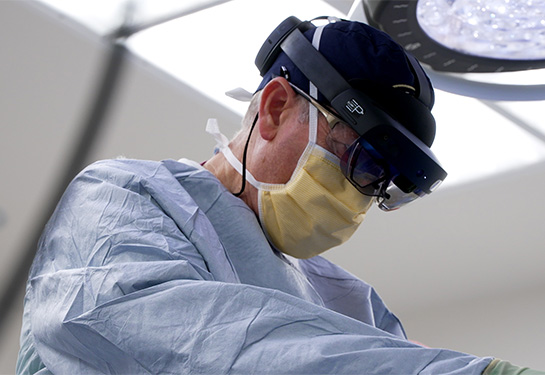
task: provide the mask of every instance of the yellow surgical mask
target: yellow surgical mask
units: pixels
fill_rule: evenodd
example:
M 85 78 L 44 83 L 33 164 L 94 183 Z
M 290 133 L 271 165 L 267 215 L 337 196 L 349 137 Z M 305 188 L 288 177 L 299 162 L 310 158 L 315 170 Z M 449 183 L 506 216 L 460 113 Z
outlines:
M 276 249 L 297 258 L 310 258 L 347 241 L 362 221 L 374 198 L 365 196 L 358 192 L 342 174 L 339 164 L 339 159 L 333 154 L 316 144 L 317 124 L 317 113 L 315 107 L 309 105 L 309 143 L 303 152 L 289 181 L 284 184 L 271 184 L 257 181 L 250 172 L 246 171 L 247 181 L 258 189 L 259 219 L 269 240 Z M 218 147 L 232 166 L 242 175 L 242 165 L 227 146 L 227 140 L 219 131 L 215 122 L 209 120 L 207 131 L 214 135 L 218 141 Z
M 307 159 L 297 167 L 288 183 L 282 185 L 264 184 L 259 187 L 259 217 L 272 244 L 281 251 L 297 258 L 310 258 L 347 241 L 363 220 L 366 212 L 372 202 L 372 198 L 364 196 L 355 189 L 343 175 L 333 155 L 319 146 L 315 145 L 305 150 L 308 154 L 301 157 Z

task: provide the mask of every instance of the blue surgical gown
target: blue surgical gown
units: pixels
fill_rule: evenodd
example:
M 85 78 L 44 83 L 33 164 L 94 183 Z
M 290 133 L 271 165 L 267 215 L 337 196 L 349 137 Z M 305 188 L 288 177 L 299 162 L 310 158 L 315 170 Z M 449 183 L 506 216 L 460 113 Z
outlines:
M 321 257 L 304 260 L 289 259 L 271 249 L 253 212 L 239 199 L 230 194 L 213 175 L 194 162 L 113 160 L 94 163 L 80 173 L 67 189 L 42 235 L 27 286 L 17 373 L 64 374 L 115 373 L 130 374 L 322 374 L 481 374 L 491 360 L 449 350 L 424 348 L 408 341 L 398 320 L 386 307 L 372 287 Z

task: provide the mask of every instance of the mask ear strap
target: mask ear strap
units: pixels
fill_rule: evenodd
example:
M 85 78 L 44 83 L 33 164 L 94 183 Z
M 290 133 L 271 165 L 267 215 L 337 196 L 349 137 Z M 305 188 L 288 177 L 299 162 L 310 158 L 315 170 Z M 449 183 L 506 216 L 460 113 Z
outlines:
M 213 118 L 209 118 L 207 122 L 206 128 L 206 132 L 212 135 L 216 142 L 214 153 L 221 151 L 221 149 L 228 146 L 229 141 L 227 137 L 223 134 L 220 131 L 217 119 Z
M 242 177 L 242 185 L 241 190 L 234 195 L 239 196 L 244 191 L 246 180 L 256 187 L 259 187 L 261 183 L 256 180 L 250 172 L 246 170 L 246 157 L 250 138 L 258 118 L 258 114 L 257 113 L 253 123 L 245 146 L 243 158 L 243 164 L 237 159 L 228 146 L 229 141 L 225 135 L 220 132 L 216 119 L 209 119 L 205 130 L 216 139 L 216 150 L 223 153 L 223 154 L 229 163 Z
M 246 142 L 243 155 L 242 168 L 242 184 L 241 189 L 238 193 L 234 193 L 234 196 L 238 197 L 239 196 L 244 192 L 246 183 L 246 174 L 247 172 L 246 167 L 247 153 L 250 141 L 251 136 L 254 129 L 257 121 L 258 119 L 258 114 L 257 112 L 253 122 Z

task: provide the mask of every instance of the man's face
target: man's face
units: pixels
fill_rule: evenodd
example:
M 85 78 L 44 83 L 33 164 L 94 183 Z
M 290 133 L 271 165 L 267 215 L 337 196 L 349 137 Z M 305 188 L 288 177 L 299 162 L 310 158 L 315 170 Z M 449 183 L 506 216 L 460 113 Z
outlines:
M 272 164 L 271 168 L 274 171 L 267 182 L 284 184 L 288 182 L 292 175 L 302 154 L 309 142 L 309 122 L 308 109 L 310 104 L 304 99 L 299 97 L 297 110 L 289 111 L 282 115 L 284 127 L 277 137 L 278 144 L 267 162 Z M 352 129 L 341 126 L 337 126 L 332 130 L 326 119 L 322 113 L 318 112 L 318 117 L 316 143 L 320 146 L 334 154 L 340 158 L 348 146 L 350 145 L 357 135 Z

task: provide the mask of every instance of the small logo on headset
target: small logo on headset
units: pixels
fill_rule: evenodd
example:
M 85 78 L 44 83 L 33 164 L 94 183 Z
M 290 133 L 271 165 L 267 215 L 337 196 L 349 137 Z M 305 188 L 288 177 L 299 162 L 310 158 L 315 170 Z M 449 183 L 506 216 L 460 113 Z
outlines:
M 362 106 L 354 99 L 352 99 L 348 101 L 345 106 L 348 111 L 352 113 L 356 113 L 360 115 L 362 115 L 364 114 L 364 110 Z

